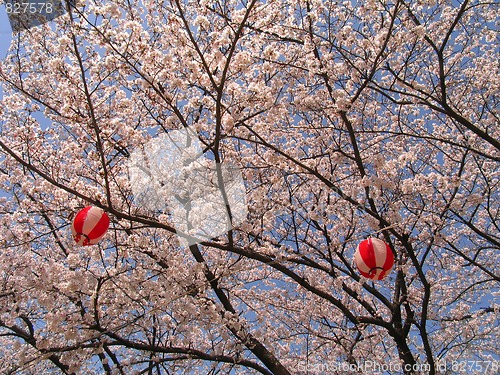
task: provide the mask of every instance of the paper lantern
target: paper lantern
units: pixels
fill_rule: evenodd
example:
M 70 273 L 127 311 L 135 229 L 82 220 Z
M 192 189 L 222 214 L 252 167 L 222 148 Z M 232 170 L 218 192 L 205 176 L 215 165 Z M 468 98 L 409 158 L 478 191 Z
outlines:
M 108 216 L 101 208 L 89 206 L 81 210 L 75 217 L 72 224 L 71 229 L 74 240 L 79 245 L 86 246 L 95 244 L 104 237 L 109 227 L 110 221 Z
M 381 280 L 389 274 L 394 264 L 394 256 L 389 246 L 382 240 L 375 238 L 368 238 L 359 244 L 355 253 L 354 259 L 357 267 L 361 274 L 367 278 L 374 280 Z

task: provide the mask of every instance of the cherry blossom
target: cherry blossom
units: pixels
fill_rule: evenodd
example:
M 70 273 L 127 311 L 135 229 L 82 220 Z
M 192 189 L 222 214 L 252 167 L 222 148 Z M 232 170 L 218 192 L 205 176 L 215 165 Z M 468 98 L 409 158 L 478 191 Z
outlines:
M 4 91 L 0 103 L 0 372 L 20 374 L 162 374 L 175 373 L 301 374 L 340 373 L 367 373 L 374 363 L 394 366 L 392 373 L 443 373 L 443 363 L 452 374 L 465 363 L 472 373 L 498 373 L 499 220 L 500 130 L 498 113 L 499 69 L 495 3 L 475 0 L 355 1 L 283 0 L 251 1 L 133 0 L 85 1 L 53 20 L 15 34 L 7 56 L 0 63 L 0 82 Z M 161 204 L 142 204 L 138 192 L 149 191 L 130 175 L 130 161 L 136 151 L 161 142 L 167 134 L 192 128 L 207 165 L 226 166 L 244 180 L 245 218 L 187 245 L 179 240 L 170 194 L 177 184 L 198 186 L 169 175 L 168 164 L 158 169 L 154 187 Z M 395 257 L 394 270 L 382 281 L 372 281 L 360 276 L 352 258 L 358 244 L 369 236 L 387 242 Z M 75 213 L 89 205 L 102 208 L 111 219 L 109 231 L 97 245 L 82 247 L 73 242 L 70 226 Z M 211 212 L 200 210 L 197 225 Z

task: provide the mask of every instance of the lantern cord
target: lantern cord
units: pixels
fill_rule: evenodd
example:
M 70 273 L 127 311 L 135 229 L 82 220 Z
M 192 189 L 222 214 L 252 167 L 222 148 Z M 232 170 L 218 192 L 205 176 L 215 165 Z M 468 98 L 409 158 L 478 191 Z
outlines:
M 87 240 L 83 242 L 85 243 L 90 243 L 90 239 L 91 240 L 88 235 L 87 235 L 83 233 L 77 233 L 77 235 L 82 236 L 84 236 L 86 239 Z

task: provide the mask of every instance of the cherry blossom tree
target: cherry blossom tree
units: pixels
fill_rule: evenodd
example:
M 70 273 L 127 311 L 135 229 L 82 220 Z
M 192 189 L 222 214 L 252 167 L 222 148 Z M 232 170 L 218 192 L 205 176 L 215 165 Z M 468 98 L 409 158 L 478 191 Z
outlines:
M 1 63 L 0 142 L 0 369 L 8 374 L 219 374 L 422 373 L 494 373 L 498 372 L 500 208 L 499 185 L 500 167 L 498 3 L 480 0 L 350 1 L 291 0 L 166 0 L 86 0 L 51 22 L 15 34 L 8 54 Z M 167 208 L 141 205 L 132 192 L 128 169 L 129 156 L 151 139 L 188 126 L 197 130 L 205 156 L 219 164 L 237 165 L 246 183 L 247 220 L 218 237 L 182 246 Z M 383 239 L 392 249 L 397 265 L 385 280 L 374 282 L 361 277 L 352 260 L 357 244 L 368 236 Z M 77 247 L 69 230 L 75 212 L 88 205 L 104 208 L 112 222 L 107 235 L 97 246 Z

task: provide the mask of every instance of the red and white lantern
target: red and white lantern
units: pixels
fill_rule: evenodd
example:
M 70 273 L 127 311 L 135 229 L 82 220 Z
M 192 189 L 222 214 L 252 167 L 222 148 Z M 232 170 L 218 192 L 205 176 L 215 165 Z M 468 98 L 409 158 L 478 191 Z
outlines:
M 83 246 L 94 245 L 104 237 L 109 227 L 110 221 L 108 215 L 101 208 L 89 206 L 80 211 L 75 217 L 72 224 L 71 229 L 73 237 L 76 243 Z
M 375 238 L 368 238 L 359 244 L 355 253 L 354 260 L 357 267 L 361 274 L 365 277 L 374 280 L 381 280 L 389 274 L 394 264 L 394 256 L 389 246 L 382 240 Z

